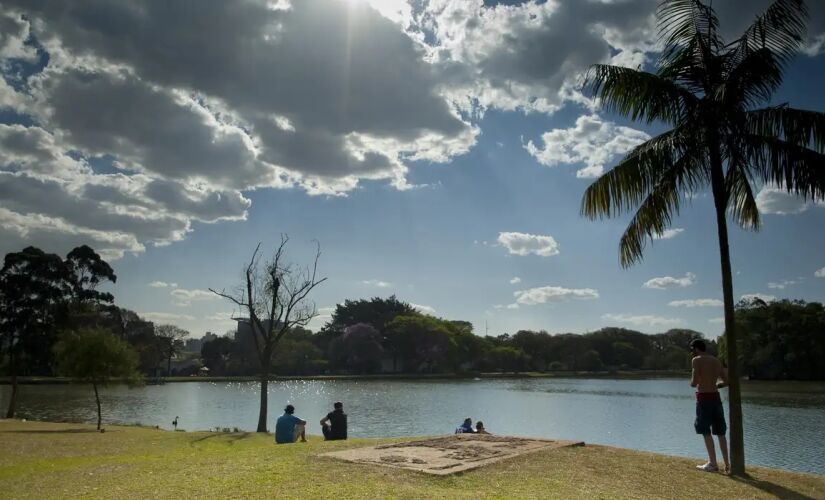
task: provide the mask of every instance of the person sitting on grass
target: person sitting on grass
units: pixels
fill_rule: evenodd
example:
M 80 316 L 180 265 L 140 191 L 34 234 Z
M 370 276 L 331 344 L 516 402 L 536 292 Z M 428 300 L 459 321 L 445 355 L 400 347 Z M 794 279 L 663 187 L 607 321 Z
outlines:
M 478 421 L 476 424 L 476 428 L 475 432 L 479 434 L 491 434 L 486 430 L 482 421 Z
M 305 435 L 305 431 L 306 421 L 294 415 L 295 407 L 290 404 L 285 407 L 284 414 L 278 418 L 276 423 L 275 440 L 277 444 L 292 443 L 297 442 L 299 437 L 302 442 L 306 442 Z
M 343 404 L 337 401 L 334 405 L 334 410 L 326 415 L 320 422 L 325 440 L 347 440 L 347 416 L 343 409 Z
M 463 424 L 456 429 L 455 434 L 468 433 L 475 433 L 472 424 L 472 419 L 468 417 L 464 420 Z

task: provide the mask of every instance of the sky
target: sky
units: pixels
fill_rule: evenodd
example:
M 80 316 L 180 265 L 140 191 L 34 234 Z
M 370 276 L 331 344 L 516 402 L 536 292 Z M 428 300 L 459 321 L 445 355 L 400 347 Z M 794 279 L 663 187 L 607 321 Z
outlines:
M 713 208 L 707 192 L 692 193 L 670 229 L 646 247 L 644 261 L 626 270 L 619 265 L 618 242 L 629 218 L 589 221 L 578 214 L 586 187 L 631 148 L 666 129 L 603 113 L 580 89 L 581 75 L 594 62 L 653 69 L 658 54 L 654 0 L 570 0 L 514 2 L 427 0 L 280 0 L 143 2 L 0 0 L 0 251 L 4 254 L 32 245 L 64 255 L 75 246 L 88 243 L 112 264 L 119 279 L 110 289 L 119 304 L 155 322 L 176 324 L 196 335 L 230 330 L 240 312 L 207 288 L 231 290 L 242 282 L 242 272 L 258 242 L 267 256 L 287 233 L 289 261 L 307 266 L 320 244 L 319 275 L 328 278 L 312 295 L 319 313 L 310 326 L 317 330 L 343 300 L 395 295 L 429 314 L 473 322 L 476 333 L 493 335 L 525 329 L 582 333 L 613 325 L 652 333 L 688 327 L 713 338 L 722 332 L 721 281 Z M 771 186 L 756 186 L 764 225 L 758 234 L 731 227 L 735 296 L 825 301 L 825 203 L 805 202 Z M 772 103 L 825 111 L 825 3 L 811 0 L 807 39 Z M 726 37 L 733 40 L 769 2 L 765 0 L 714 1 Z

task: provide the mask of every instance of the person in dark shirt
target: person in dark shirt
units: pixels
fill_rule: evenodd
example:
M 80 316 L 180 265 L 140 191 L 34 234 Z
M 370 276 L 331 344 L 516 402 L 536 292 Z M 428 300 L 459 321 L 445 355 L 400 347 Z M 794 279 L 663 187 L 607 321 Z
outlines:
M 463 421 L 462 425 L 457 428 L 455 432 L 456 434 L 469 433 L 475 433 L 472 424 L 472 419 L 468 417 Z
M 320 422 L 325 440 L 347 440 L 347 415 L 343 410 L 343 404 L 337 401 L 334 405 L 334 410 L 326 415 Z

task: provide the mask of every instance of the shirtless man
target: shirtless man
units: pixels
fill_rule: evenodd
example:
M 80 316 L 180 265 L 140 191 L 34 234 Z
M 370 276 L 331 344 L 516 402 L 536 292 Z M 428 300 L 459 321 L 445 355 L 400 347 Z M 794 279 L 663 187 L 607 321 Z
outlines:
M 722 402 L 719 394 L 718 389 L 727 386 L 728 382 L 727 370 L 718 358 L 706 353 L 706 343 L 700 339 L 694 339 L 689 346 L 693 355 L 692 364 L 692 375 L 690 385 L 696 388 L 696 414 L 695 427 L 696 433 L 703 436 L 709 459 L 707 463 L 697 466 L 698 469 L 709 472 L 719 472 L 712 434 L 717 436 L 722 457 L 724 461 L 724 472 L 729 472 L 728 448 L 725 434 L 727 429 Z

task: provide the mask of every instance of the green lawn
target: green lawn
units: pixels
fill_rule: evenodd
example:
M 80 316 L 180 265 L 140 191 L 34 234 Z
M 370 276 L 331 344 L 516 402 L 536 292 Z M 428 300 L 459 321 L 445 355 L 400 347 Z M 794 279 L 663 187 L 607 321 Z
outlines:
M 146 428 L 109 426 L 103 435 L 87 425 L 0 420 L 0 498 L 54 498 L 58 497 L 145 498 L 198 497 L 223 498 L 573 498 L 825 498 L 825 477 L 758 468 L 750 469 L 751 479 L 744 481 L 693 470 L 694 460 L 599 446 L 586 446 L 531 454 L 452 477 L 435 477 L 395 469 L 344 463 L 316 457 L 320 453 L 348 447 L 393 441 L 354 439 L 344 442 L 326 442 L 312 435 L 308 443 L 274 446 L 271 436 L 243 433 L 171 432 Z

